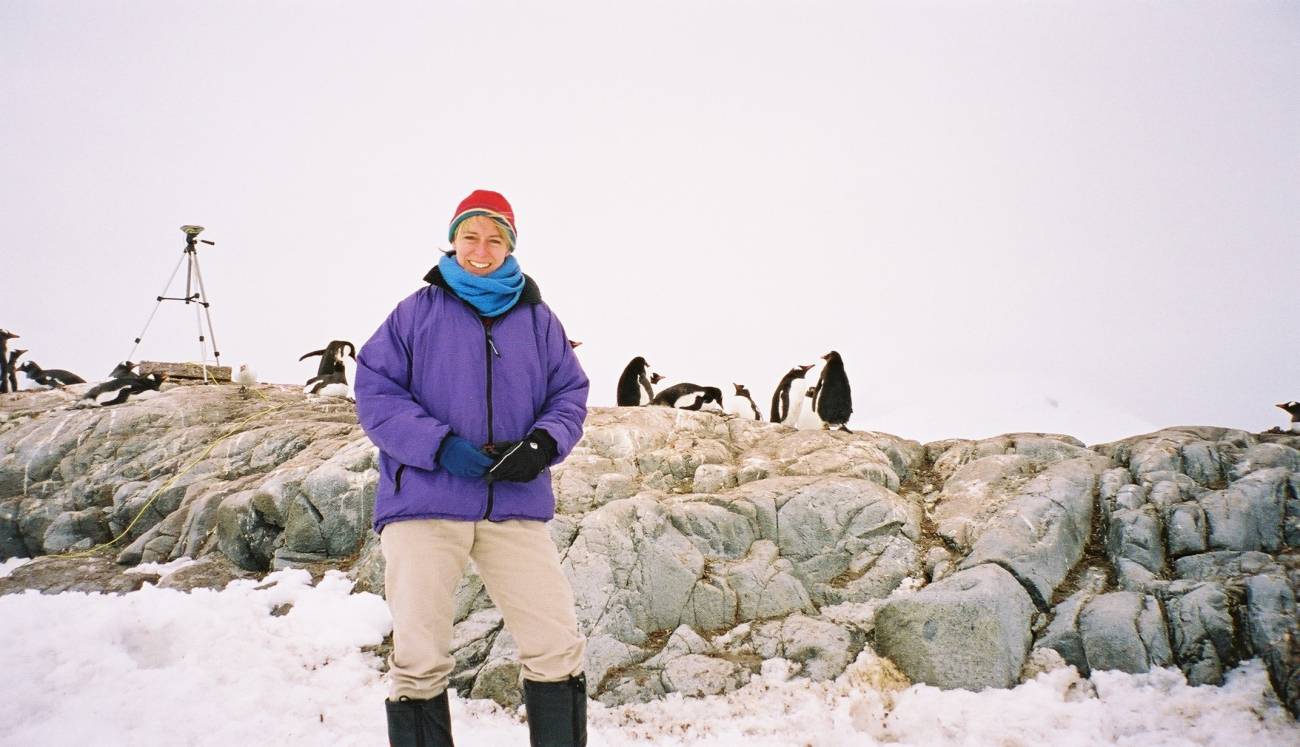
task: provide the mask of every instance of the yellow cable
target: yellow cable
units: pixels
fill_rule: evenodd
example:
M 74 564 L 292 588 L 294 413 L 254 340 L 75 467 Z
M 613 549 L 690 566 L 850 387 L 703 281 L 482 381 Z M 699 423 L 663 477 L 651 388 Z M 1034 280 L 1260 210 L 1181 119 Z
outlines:
M 221 442 L 238 432 L 239 428 L 252 420 L 280 409 L 294 402 L 290 400 L 283 403 L 258 412 L 240 421 L 228 432 L 211 443 L 197 459 L 175 474 L 149 498 L 126 527 L 117 536 L 106 542 L 83 551 L 62 553 L 47 557 L 76 558 L 89 556 L 100 550 L 111 546 L 128 534 L 152 503 L 180 477 L 206 458 L 209 453 Z M 254 388 L 253 392 L 266 401 L 270 401 L 267 396 Z

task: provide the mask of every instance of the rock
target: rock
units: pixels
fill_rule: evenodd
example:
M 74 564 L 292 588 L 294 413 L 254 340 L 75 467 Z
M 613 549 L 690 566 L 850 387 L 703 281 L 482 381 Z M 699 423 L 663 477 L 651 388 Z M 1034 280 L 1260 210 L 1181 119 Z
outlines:
M 1173 504 L 1166 514 L 1166 544 L 1169 556 L 1175 558 L 1204 552 L 1208 549 L 1206 539 L 1206 521 L 1205 514 L 1199 503 L 1193 502 Z
M 803 674 L 813 681 L 831 680 L 840 675 L 862 649 L 862 641 L 840 625 L 800 614 L 794 614 L 780 621 L 762 623 L 754 628 L 755 650 L 764 659 L 780 658 L 799 663 Z
M 503 629 L 496 635 L 485 661 L 474 678 L 469 696 L 478 699 L 490 699 L 507 709 L 517 708 L 522 702 L 521 675 L 521 666 L 518 660 L 518 650 L 516 642 L 508 630 Z
M 219 547 L 224 554 L 243 569 L 253 571 L 265 571 L 269 569 L 271 558 L 280 535 L 279 527 L 263 521 L 263 515 L 253 507 L 254 491 L 244 491 L 227 497 L 220 504 L 217 514 L 217 528 Z
M 1078 615 L 1085 605 L 1104 590 L 1106 583 L 1105 571 L 1094 567 L 1085 572 L 1080 584 L 1080 588 L 1053 609 L 1051 621 L 1035 643 L 1035 648 L 1043 648 L 1055 650 L 1066 663 L 1075 666 L 1082 676 L 1089 676 L 1091 671 L 1078 627 Z
M 1300 472 L 1300 451 L 1280 443 L 1259 443 L 1244 451 L 1229 470 L 1230 479 L 1236 481 L 1258 470 L 1274 468 L 1283 468 L 1291 472 Z
M 882 604 L 875 617 L 875 649 L 895 663 L 911 680 L 946 689 L 959 688 L 978 690 L 988 687 L 1010 687 L 1018 678 L 1028 651 L 1034 604 L 1016 579 L 997 565 L 987 564 L 958 572 L 915 593 L 892 597 Z
M 679 692 L 686 696 L 716 695 L 737 689 L 748 682 L 751 671 L 731 661 L 697 654 L 688 654 L 672 659 L 664 668 L 662 679 L 666 690 L 670 692 Z
M 1260 550 L 1274 553 L 1282 546 L 1282 526 L 1288 474 L 1284 469 L 1276 468 L 1254 472 L 1223 490 L 1213 491 L 1200 497 L 1199 502 L 1205 512 L 1207 523 L 1207 538 L 1210 548 L 1218 550 Z
M 1110 518 L 1110 525 L 1107 537 L 1106 550 L 1112 559 L 1124 558 L 1135 562 L 1154 575 L 1165 572 L 1165 546 L 1160 518 L 1153 506 L 1140 509 L 1121 509 L 1114 512 Z
M 1155 597 L 1132 592 L 1122 591 L 1099 595 L 1085 604 L 1079 614 L 1078 627 L 1086 659 L 1091 670 L 1118 670 L 1130 673 L 1148 672 L 1152 667 L 1169 666 L 1173 661 L 1163 616 L 1158 602 Z
M 970 554 L 959 567 L 965 570 L 986 563 L 995 563 L 1011 571 L 1024 586 L 1037 606 L 1046 611 L 1055 590 L 1082 556 L 1091 530 L 1094 486 L 1105 466 L 1105 460 L 1095 457 L 1083 457 L 1054 464 L 1027 484 L 1007 507 L 992 519 L 975 543 Z
M 62 513 L 51 522 L 46 530 L 42 543 L 45 553 L 56 554 L 74 550 L 86 550 L 111 538 L 106 526 L 102 509 L 95 508 L 81 511 L 74 511 Z
M 705 464 L 696 468 L 693 479 L 693 492 L 700 493 L 711 493 L 720 491 L 728 487 L 734 487 L 737 483 L 736 472 L 735 468 L 728 465 Z
M 1223 579 L 1228 577 L 1261 574 L 1281 574 L 1283 570 L 1270 555 L 1260 552 L 1215 551 L 1178 558 L 1174 563 L 1174 575 L 1180 579 L 1204 581 Z
M 475 680 L 488 656 L 497 635 L 503 628 L 503 618 L 497 610 L 489 609 L 473 613 L 454 626 L 450 648 L 455 659 L 454 668 L 448 686 L 456 688 L 458 692 L 467 693 L 472 692 Z
M 221 554 L 210 554 L 161 577 L 157 584 L 161 588 L 167 588 L 179 591 L 190 591 L 201 588 L 219 590 L 224 589 L 232 580 L 250 578 L 254 575 L 236 566 Z
M 1218 583 L 1194 583 L 1189 590 L 1170 596 L 1166 603 L 1174 653 L 1179 664 L 1191 685 L 1222 684 L 1225 671 L 1236 665 L 1243 657 L 1236 643 L 1237 635 L 1231 609 L 1234 605 L 1225 586 Z
M 1245 580 L 1246 600 L 1246 625 L 1250 650 L 1263 659 L 1267 667 L 1274 690 L 1293 716 L 1300 718 L 1300 624 L 1298 620 L 1295 593 L 1282 575 L 1253 575 Z

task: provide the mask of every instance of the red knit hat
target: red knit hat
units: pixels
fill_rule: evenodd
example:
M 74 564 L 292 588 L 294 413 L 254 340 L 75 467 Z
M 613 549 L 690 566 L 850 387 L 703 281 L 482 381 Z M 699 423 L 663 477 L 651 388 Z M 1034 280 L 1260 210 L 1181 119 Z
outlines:
M 458 226 L 466 219 L 476 216 L 487 216 L 507 230 L 510 242 L 510 249 L 513 250 L 516 240 L 517 234 L 513 209 L 504 196 L 497 192 L 479 189 L 473 192 L 461 202 L 452 218 L 449 229 L 449 241 L 454 241 Z

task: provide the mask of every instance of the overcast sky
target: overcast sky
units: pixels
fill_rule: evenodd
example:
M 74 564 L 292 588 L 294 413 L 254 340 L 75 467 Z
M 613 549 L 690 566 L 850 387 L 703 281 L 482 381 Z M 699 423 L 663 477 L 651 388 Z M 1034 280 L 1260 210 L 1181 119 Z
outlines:
M 1065 430 L 1091 443 L 1169 424 L 1211 424 L 1260 430 L 1287 420 L 1272 404 L 1300 397 L 1300 4 L 1293 2 L 1005 2 L 1001 3 L 737 2 L 576 3 L 76 2 L 5 0 L 0 3 L 0 234 L 5 259 L 0 321 L 39 364 L 101 378 L 129 352 L 183 250 L 182 223 L 202 224 L 216 245 L 199 251 L 222 363 L 248 362 L 269 382 L 302 383 L 316 368 L 296 358 L 338 337 L 362 344 L 437 259 L 454 206 L 475 187 L 501 190 L 517 210 L 519 260 L 563 321 L 592 380 L 591 405 L 613 405 L 616 379 L 629 358 L 641 354 L 670 379 L 717 385 L 746 382 L 763 408 L 785 369 L 838 349 L 853 381 L 854 424 L 923 440 L 1025 429 Z M 199 357 L 194 306 L 164 302 L 135 359 L 188 360 Z

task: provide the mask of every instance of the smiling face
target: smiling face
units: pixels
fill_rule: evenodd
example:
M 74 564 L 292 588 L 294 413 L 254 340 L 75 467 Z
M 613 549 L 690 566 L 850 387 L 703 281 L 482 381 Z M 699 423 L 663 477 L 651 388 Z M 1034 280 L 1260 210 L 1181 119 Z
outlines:
M 483 216 L 473 216 L 463 221 L 457 228 L 456 237 L 452 243 L 457 263 L 469 273 L 479 276 L 485 276 L 500 268 L 510 251 L 509 242 L 504 230 L 490 218 Z

